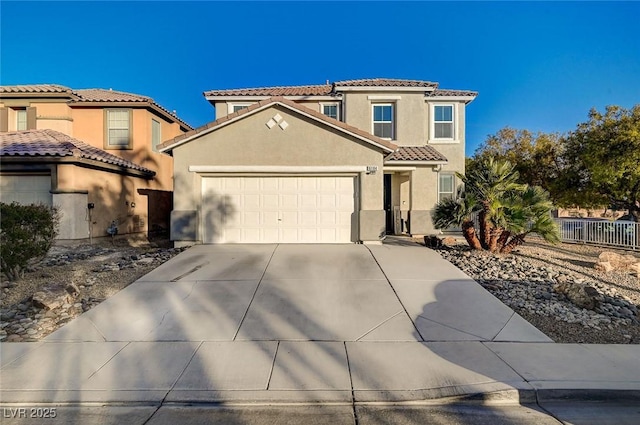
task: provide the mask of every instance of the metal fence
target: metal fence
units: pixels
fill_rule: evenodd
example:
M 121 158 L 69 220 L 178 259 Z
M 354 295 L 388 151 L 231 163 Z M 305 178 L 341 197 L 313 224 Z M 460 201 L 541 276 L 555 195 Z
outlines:
M 614 221 L 598 220 L 576 219 L 556 219 L 561 235 L 562 242 L 575 242 L 599 245 L 615 246 L 635 250 L 640 250 L 640 223 L 628 221 Z

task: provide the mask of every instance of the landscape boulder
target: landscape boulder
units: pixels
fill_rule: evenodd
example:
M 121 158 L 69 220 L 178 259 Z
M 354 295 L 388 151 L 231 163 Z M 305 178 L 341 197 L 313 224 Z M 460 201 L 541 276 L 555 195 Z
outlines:
M 631 270 L 633 265 L 638 263 L 640 261 L 631 254 L 623 255 L 613 252 L 607 251 L 603 251 L 599 256 L 595 268 L 600 270 L 600 267 L 604 267 L 601 263 L 607 263 L 611 266 L 611 270 L 603 270 L 605 271 L 618 270 L 622 271 Z
M 602 296 L 594 287 L 565 278 L 566 279 L 559 279 L 553 286 L 554 291 L 565 295 L 572 303 L 581 308 L 584 308 L 589 310 L 593 310 L 598 306 Z
M 65 286 L 58 284 L 52 284 L 35 293 L 32 297 L 32 302 L 34 306 L 48 310 L 52 310 L 60 307 L 66 304 L 73 304 L 74 299 L 79 293 L 79 289 L 74 284 L 70 284 L 65 287 Z

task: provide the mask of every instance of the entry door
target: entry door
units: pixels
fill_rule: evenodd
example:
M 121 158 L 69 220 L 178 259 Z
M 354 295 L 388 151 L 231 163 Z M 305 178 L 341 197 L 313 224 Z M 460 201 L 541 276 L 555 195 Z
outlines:
M 348 243 L 352 241 L 352 225 L 355 209 L 355 177 L 213 177 L 203 179 L 203 215 L 204 243 Z

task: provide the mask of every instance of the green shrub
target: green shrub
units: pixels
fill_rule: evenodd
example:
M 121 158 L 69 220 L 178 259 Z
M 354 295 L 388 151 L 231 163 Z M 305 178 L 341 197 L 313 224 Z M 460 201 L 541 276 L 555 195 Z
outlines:
M 25 268 L 30 264 L 43 258 L 47 253 L 53 244 L 54 240 L 58 233 L 58 227 L 60 218 L 58 209 L 40 204 L 22 205 L 14 202 L 10 204 L 0 203 L 0 264 L 3 272 L 9 279 L 15 281 L 23 277 Z

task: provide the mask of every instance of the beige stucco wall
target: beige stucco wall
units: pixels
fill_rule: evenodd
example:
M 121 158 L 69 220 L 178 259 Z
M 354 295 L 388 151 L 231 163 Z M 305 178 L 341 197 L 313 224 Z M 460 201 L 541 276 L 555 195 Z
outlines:
M 237 104 L 252 104 L 258 101 L 244 101 L 238 100 L 236 101 L 214 101 L 213 105 L 215 109 L 215 119 L 221 118 L 229 114 L 229 109 L 230 105 Z M 301 100 L 295 100 L 296 103 L 313 110 L 321 113 L 321 104 L 332 104 L 336 103 L 340 104 L 340 99 L 332 100 L 316 100 L 318 99 L 308 100 L 305 99 Z
M 373 115 L 372 104 L 391 103 L 395 105 L 395 116 L 396 122 L 394 143 L 403 146 L 418 146 L 426 144 L 426 110 L 424 92 L 417 93 L 409 92 L 349 92 L 344 94 L 344 110 L 345 122 L 373 134 Z
M 201 175 L 189 171 L 190 165 L 204 165 L 333 166 L 342 165 L 357 166 L 377 165 L 379 171 L 374 174 L 360 173 L 360 210 L 372 210 L 383 211 L 383 183 L 382 164 L 383 156 L 379 149 L 323 124 L 280 106 L 273 106 L 204 135 L 174 149 L 175 190 L 174 195 L 174 211 L 197 211 L 201 202 Z M 277 125 L 270 129 L 265 125 L 277 113 L 290 125 L 284 131 Z

